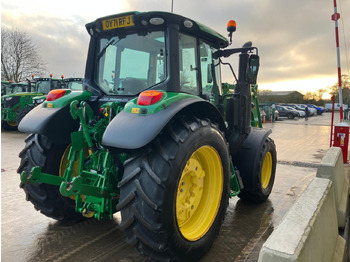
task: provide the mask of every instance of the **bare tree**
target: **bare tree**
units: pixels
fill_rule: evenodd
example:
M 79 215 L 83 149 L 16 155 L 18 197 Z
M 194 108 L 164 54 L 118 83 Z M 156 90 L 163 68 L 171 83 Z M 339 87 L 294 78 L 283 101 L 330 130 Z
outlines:
M 1 80 L 17 82 L 23 81 L 27 78 L 32 74 L 39 75 L 45 71 L 46 63 L 43 62 L 41 57 L 39 53 L 39 48 L 33 44 L 32 40 L 25 31 L 21 31 L 17 29 L 10 30 L 1 28 Z

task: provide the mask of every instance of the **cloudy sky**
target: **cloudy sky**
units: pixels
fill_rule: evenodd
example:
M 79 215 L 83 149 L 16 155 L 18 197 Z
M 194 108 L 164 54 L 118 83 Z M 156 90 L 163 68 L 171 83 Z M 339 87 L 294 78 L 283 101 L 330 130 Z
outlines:
M 243 45 L 247 41 L 252 41 L 259 49 L 261 64 L 258 81 L 260 89 L 281 90 L 315 91 L 334 84 L 337 80 L 337 67 L 334 23 L 330 17 L 334 13 L 333 0 L 179 0 L 174 0 L 174 12 L 191 18 L 213 28 L 221 34 L 226 35 L 226 25 L 228 20 L 233 19 L 237 21 L 237 30 L 234 35 L 233 46 L 238 47 Z M 156 10 L 171 12 L 171 0 L 69 0 L 52 1 L 42 0 L 1 0 L 1 27 L 6 28 L 18 28 L 26 31 L 36 45 L 40 48 L 43 60 L 47 62 L 48 73 L 58 77 L 62 74 L 66 77 L 83 77 L 84 73 L 89 37 L 85 29 L 85 24 L 95 20 L 96 18 L 127 11 L 152 11 Z M 339 22 L 342 74 L 349 74 L 350 52 L 350 0 L 337 0 L 338 6 L 338 12 L 342 14 Z M 223 69 L 223 80 L 229 82 L 233 81 L 229 70 Z M 236 68 L 236 59 L 228 59 Z

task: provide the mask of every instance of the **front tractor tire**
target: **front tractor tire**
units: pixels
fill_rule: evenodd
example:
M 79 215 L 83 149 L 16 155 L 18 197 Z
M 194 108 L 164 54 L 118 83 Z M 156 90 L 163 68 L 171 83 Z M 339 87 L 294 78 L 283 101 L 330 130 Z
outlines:
M 12 131 L 17 130 L 17 124 L 15 122 L 7 121 L 1 121 L 1 128 L 4 130 L 8 131 Z
M 230 179 L 230 159 L 226 142 L 218 127 L 209 121 L 187 116 L 173 119 L 151 145 L 141 152 L 136 152 L 130 159 L 125 162 L 125 169 L 122 181 L 119 183 L 120 191 L 120 201 L 117 207 L 121 212 L 122 219 L 121 226 L 126 232 L 127 242 L 133 244 L 137 250 L 155 260 L 195 261 L 200 259 L 210 248 L 218 234 L 225 215 L 228 204 Z
M 27 107 L 25 108 L 19 112 L 16 118 L 16 125 L 18 126 L 21 121 L 33 108 L 31 107 Z
M 20 165 L 17 171 L 20 175 L 24 170 L 28 175 L 34 166 L 40 166 L 42 172 L 58 176 L 67 161 L 66 161 L 68 145 L 57 145 L 52 143 L 46 136 L 35 134 L 30 134 L 25 141 L 25 148 L 20 152 L 19 156 L 21 159 Z M 57 186 L 42 183 L 26 184 L 21 183 L 20 186 L 25 192 L 27 201 L 30 201 L 34 206 L 38 210 L 43 214 L 58 221 L 73 223 L 71 222 L 79 222 L 85 219 L 80 213 L 75 212 L 75 201 L 69 198 L 62 196 L 59 192 L 59 187 Z
M 275 178 L 277 159 L 276 147 L 273 140 L 267 136 L 261 143 L 255 140 L 248 140 L 243 144 L 242 148 L 233 159 L 234 164 L 238 167 L 244 186 L 239 195 L 238 196 L 243 200 L 258 203 L 266 201 L 272 190 Z

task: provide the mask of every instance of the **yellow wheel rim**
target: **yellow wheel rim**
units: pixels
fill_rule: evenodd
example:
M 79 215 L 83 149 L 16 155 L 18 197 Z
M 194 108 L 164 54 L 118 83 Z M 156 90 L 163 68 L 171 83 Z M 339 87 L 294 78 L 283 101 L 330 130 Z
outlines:
M 69 163 L 68 156 L 70 151 L 71 145 L 69 145 L 65 150 L 62 156 L 60 163 L 59 172 L 59 176 L 62 178 L 67 167 L 68 161 Z M 75 177 L 78 175 L 79 169 L 79 163 L 80 157 L 79 157 L 74 161 L 73 168 L 73 175 L 71 176 Z M 85 156 L 89 155 L 88 154 L 88 152 L 86 149 L 84 152 Z M 75 200 L 75 196 L 71 196 L 69 197 L 73 200 Z
M 177 223 L 180 231 L 185 238 L 190 241 L 196 241 L 205 235 L 211 227 L 216 217 L 220 205 L 223 187 L 223 174 L 222 163 L 219 155 L 213 147 L 209 146 L 203 146 L 194 152 L 187 162 L 180 179 L 177 191 L 176 204 L 176 213 Z
M 268 187 L 271 178 L 272 168 L 272 156 L 270 152 L 266 152 L 268 153 L 266 154 L 263 162 L 261 178 L 262 188 L 265 189 Z
M 17 126 L 17 123 L 12 121 L 8 121 L 8 123 L 7 121 L 8 125 L 13 127 Z

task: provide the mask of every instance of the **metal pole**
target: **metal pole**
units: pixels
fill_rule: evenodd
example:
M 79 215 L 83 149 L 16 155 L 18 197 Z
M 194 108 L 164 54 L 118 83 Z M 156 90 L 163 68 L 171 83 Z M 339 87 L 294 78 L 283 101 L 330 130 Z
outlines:
M 331 128 L 330 143 L 330 147 L 332 147 L 333 133 L 334 118 L 334 114 L 335 100 L 335 96 L 333 95 L 331 99 L 332 101 L 332 111 L 331 124 Z
M 338 24 L 338 19 L 340 18 L 340 14 L 338 12 L 337 14 L 337 9 L 336 0 L 333 0 L 334 4 L 334 13 L 331 17 L 334 22 L 335 20 L 335 32 L 336 40 L 337 58 L 338 74 L 338 78 L 339 96 L 340 116 L 340 122 L 342 121 L 343 117 L 343 105 L 341 81 L 341 71 L 340 58 L 339 43 Z
M 171 13 L 173 13 L 173 0 L 172 0 L 171 9 Z

